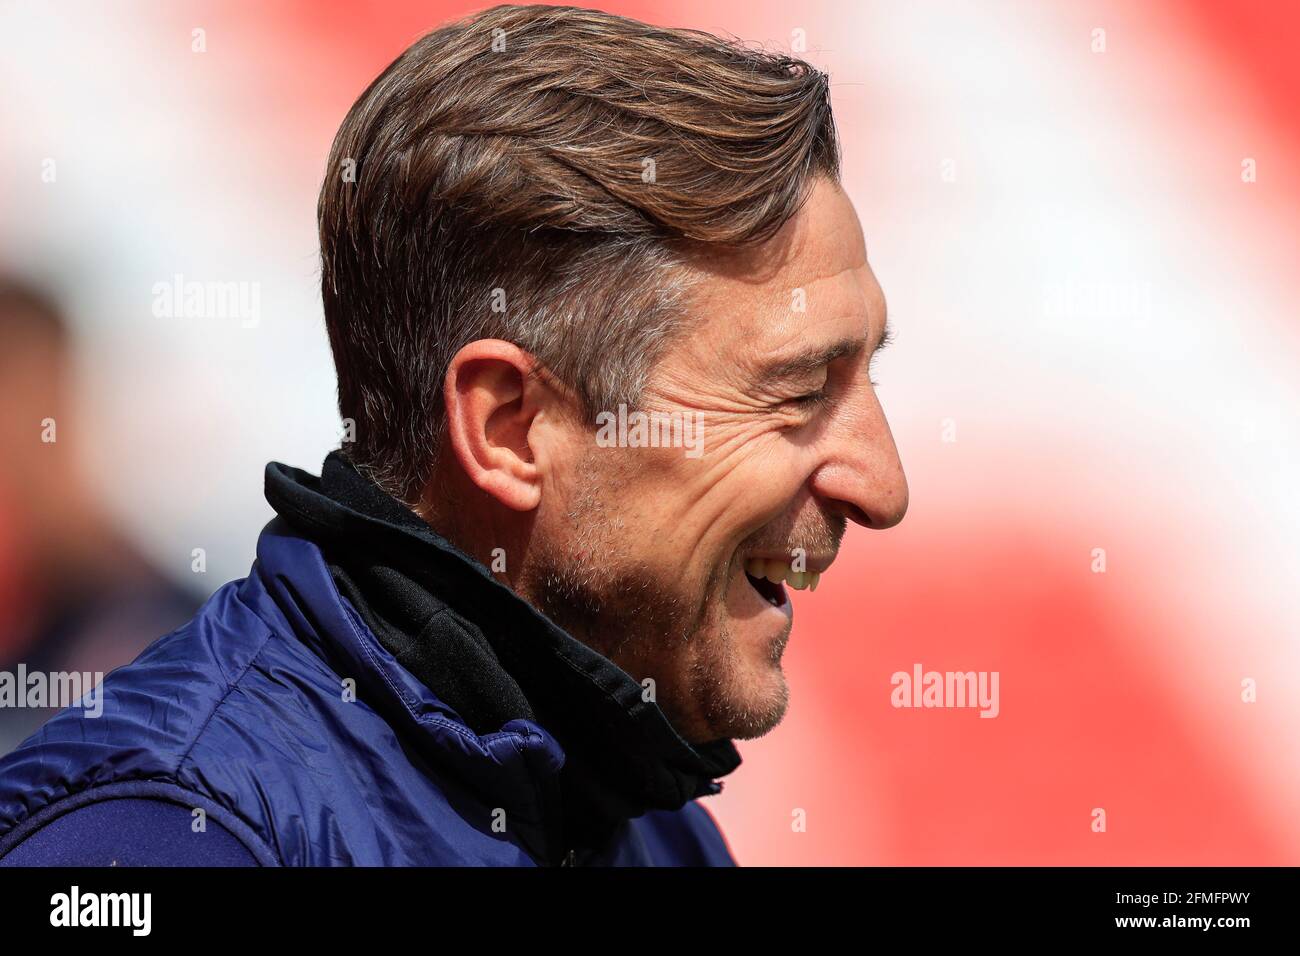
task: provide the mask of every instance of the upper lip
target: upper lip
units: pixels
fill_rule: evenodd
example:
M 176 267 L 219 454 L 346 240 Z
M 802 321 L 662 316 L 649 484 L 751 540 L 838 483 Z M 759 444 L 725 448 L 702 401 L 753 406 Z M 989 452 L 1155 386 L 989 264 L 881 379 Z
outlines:
M 803 571 L 820 574 L 825 572 L 834 561 L 837 555 L 832 553 L 818 555 L 808 554 L 803 559 Z M 794 556 L 791 552 L 765 553 L 752 553 L 744 555 L 742 559 L 742 566 L 745 561 L 754 560 L 776 561 L 789 566 L 794 562 Z

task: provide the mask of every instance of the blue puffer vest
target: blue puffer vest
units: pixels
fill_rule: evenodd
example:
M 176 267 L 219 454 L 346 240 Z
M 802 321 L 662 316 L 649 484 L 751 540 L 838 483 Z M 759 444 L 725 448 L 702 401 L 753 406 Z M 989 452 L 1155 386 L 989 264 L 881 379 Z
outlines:
M 493 733 L 476 734 L 386 649 L 339 590 L 318 545 L 278 517 L 260 536 L 251 575 L 220 588 L 185 627 L 155 642 L 136 661 L 105 678 L 102 716 L 92 719 L 76 709 L 66 709 L 0 763 L 0 856 L 57 815 L 87 803 L 125 796 L 154 797 L 201 810 L 238 837 L 263 865 L 542 865 L 560 862 L 596 865 L 731 865 L 730 853 L 709 814 L 685 792 L 677 809 L 653 809 L 619 824 L 608 842 L 578 858 L 557 842 L 558 777 L 566 758 L 558 739 L 533 720 L 510 720 Z M 720 785 L 711 781 L 702 792 L 716 792 Z

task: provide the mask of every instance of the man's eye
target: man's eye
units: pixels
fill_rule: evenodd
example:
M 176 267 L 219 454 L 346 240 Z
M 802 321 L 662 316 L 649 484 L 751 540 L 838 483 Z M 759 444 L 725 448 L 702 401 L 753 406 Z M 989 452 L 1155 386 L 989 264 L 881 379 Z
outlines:
M 791 403 L 801 407 L 814 407 L 823 403 L 827 400 L 828 396 L 826 389 L 824 387 L 815 391 L 802 395 L 790 400 Z

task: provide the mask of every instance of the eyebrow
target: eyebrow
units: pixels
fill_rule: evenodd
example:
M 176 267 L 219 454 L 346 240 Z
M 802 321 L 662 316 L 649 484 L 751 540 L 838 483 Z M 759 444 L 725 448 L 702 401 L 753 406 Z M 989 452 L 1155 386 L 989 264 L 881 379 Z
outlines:
M 850 338 L 837 341 L 810 351 L 772 361 L 759 371 L 758 381 L 765 384 L 793 379 L 817 370 L 837 359 L 858 354 L 867 347 L 863 340 Z M 875 354 L 887 347 L 894 339 L 893 327 L 886 321 L 879 337 L 869 354 Z

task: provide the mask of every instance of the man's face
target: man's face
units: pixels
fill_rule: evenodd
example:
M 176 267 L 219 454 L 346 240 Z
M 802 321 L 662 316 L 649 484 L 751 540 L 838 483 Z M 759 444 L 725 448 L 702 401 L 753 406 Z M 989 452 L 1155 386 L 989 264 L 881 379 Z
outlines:
M 761 736 L 781 721 L 789 695 L 780 662 L 794 617 L 787 589 L 808 586 L 831 566 L 849 519 L 877 529 L 899 522 L 908 505 L 906 482 L 890 431 L 869 376 L 870 359 L 885 335 L 885 301 L 867 261 L 863 235 L 852 205 L 840 188 L 822 180 L 803 209 L 774 239 L 743 257 L 698 263 L 702 278 L 693 292 L 685 328 L 658 364 L 636 412 L 657 412 L 683 423 L 678 447 L 618 447 L 617 423 L 607 427 L 600 443 L 589 429 L 576 431 L 566 466 L 549 469 L 532 541 L 542 543 L 519 589 L 562 626 L 612 659 L 637 681 L 653 678 L 656 700 L 681 734 L 693 742 Z M 625 435 L 636 433 L 634 416 Z

